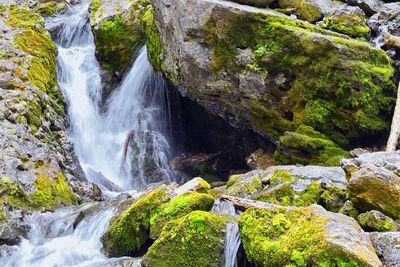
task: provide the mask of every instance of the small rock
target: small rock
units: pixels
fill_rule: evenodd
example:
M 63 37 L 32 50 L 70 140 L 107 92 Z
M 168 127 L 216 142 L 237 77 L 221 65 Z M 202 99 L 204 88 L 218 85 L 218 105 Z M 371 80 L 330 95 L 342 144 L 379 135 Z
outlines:
M 398 225 L 397 224 L 394 220 L 389 217 L 378 211 L 373 210 L 365 213 L 360 214 L 357 218 L 357 220 L 361 226 L 365 231 L 376 231 L 383 232 L 394 231 L 398 229 Z

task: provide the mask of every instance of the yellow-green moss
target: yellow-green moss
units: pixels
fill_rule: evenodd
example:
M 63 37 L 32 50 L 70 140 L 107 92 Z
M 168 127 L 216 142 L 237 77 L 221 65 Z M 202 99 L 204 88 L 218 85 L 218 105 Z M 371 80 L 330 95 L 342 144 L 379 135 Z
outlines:
M 165 226 L 160 236 L 148 250 L 142 261 L 144 266 L 171 266 L 216 267 L 221 265 L 221 255 L 223 251 L 223 244 L 220 242 L 223 237 L 226 224 L 231 219 L 226 216 L 210 213 L 203 211 L 195 211 L 179 219 L 171 221 Z
M 49 1 L 51 2 L 43 3 L 39 4 L 34 10 L 40 14 L 45 17 L 54 15 L 56 13 L 57 9 L 57 3 L 53 1 Z
M 36 181 L 34 182 L 34 186 L 36 190 L 30 195 L 33 207 L 37 209 L 46 208 L 55 208 L 61 205 L 70 206 L 68 205 L 77 204 L 77 200 L 71 189 L 66 181 L 64 176 L 61 171 L 56 177 L 51 178 L 48 173 L 40 171 L 36 173 Z
M 253 63 L 248 66 L 252 71 L 267 72 L 269 77 L 283 74 L 290 81 L 284 91 L 272 82 L 268 83 L 268 89 L 272 96 L 266 100 L 242 99 L 239 108 L 246 113 L 243 117 L 248 119 L 269 137 L 276 140 L 287 131 L 292 131 L 301 124 L 306 124 L 325 134 L 329 138 L 340 145 L 345 146 L 354 141 L 364 142 L 374 136 L 381 136 L 388 131 L 394 99 L 395 86 L 392 79 L 394 72 L 391 61 L 384 51 L 374 48 L 369 43 L 352 40 L 302 21 L 288 18 L 271 12 L 270 14 L 259 14 L 253 15 L 232 13 L 224 18 L 224 23 L 219 23 L 212 19 L 206 23 L 205 28 L 211 48 L 211 70 L 215 73 L 225 72 L 232 73 L 242 71 L 244 67 L 237 64 L 236 58 L 238 49 L 251 48 L 253 52 Z
M 284 208 L 262 209 L 254 208 L 249 209 L 240 216 L 239 221 L 241 236 L 245 252 L 249 260 L 261 266 L 359 266 L 357 260 L 351 258 L 343 252 L 327 243 L 324 239 L 324 227 L 328 222 L 326 218 L 315 215 L 311 207 L 309 208 L 287 210 Z
M 291 133 L 283 136 L 279 139 L 279 145 L 274 155 L 274 158 L 277 163 L 285 165 L 290 164 L 317 165 L 330 166 L 338 166 L 341 159 L 349 157 L 349 153 L 341 148 L 333 142 L 314 130 L 310 127 L 302 125 L 297 129 L 295 133 Z
M 329 14 L 325 17 L 324 22 L 327 28 L 334 31 L 348 35 L 355 38 L 362 38 L 368 40 L 370 36 L 371 32 L 370 28 L 367 25 L 367 20 L 364 14 L 350 13 L 342 12 L 344 13 L 333 14 Z
M 392 219 L 386 216 L 375 211 L 372 211 L 360 214 L 357 218 L 357 220 L 363 229 L 367 231 L 377 231 L 381 232 L 396 231 L 398 228 L 396 222 Z
M 1 206 L 6 202 L 10 205 L 15 208 L 27 208 L 31 207 L 31 202 L 29 197 L 20 185 L 12 181 L 8 178 L 4 177 L 0 179 L 0 189 L 3 193 L 0 197 L 0 202 Z
M 191 192 L 179 196 L 168 202 L 164 204 L 152 214 L 150 221 L 150 236 L 153 238 L 157 238 L 160 234 L 163 228 L 166 223 L 172 220 L 177 219 L 193 211 L 198 210 L 208 211 L 211 209 L 214 202 L 214 198 L 211 195 L 203 193 Z
M 149 238 L 150 222 L 151 214 L 157 210 L 162 203 L 166 202 L 169 198 L 169 194 L 165 188 L 159 188 L 142 197 L 120 215 L 113 218 L 108 229 L 101 239 L 102 241 L 104 250 L 107 255 L 111 257 L 117 257 L 129 255 L 135 250 L 145 243 Z
M 165 70 L 164 55 L 164 50 L 154 19 L 153 9 L 151 5 L 146 6 L 140 13 L 140 17 L 146 37 L 147 52 L 150 61 L 153 65 L 156 70 Z

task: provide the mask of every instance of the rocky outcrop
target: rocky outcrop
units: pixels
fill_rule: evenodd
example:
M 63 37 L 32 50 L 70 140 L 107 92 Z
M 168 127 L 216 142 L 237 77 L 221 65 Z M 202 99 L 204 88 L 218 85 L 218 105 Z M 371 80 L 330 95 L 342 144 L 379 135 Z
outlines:
M 275 207 L 262 209 L 258 208 L 252 208 L 243 213 L 239 219 L 240 230 L 244 249 L 248 258 L 259 266 L 286 266 L 290 265 L 299 266 L 341 265 L 360 266 L 383 266 L 376 254 L 373 246 L 368 237 L 353 218 L 344 215 L 328 212 L 317 204 L 306 208 L 283 208 Z
M 375 48 L 364 42 L 352 40 L 345 36 L 337 34 L 269 10 L 259 9 L 226 1 L 216 0 L 190 0 L 186 1 L 152 0 L 157 28 L 160 38 L 151 38 L 147 41 L 159 49 L 154 62 L 163 62 L 158 66 L 172 82 L 179 87 L 180 92 L 201 104 L 207 111 L 220 116 L 234 125 L 253 129 L 273 141 L 277 141 L 286 131 L 294 131 L 302 124 L 309 125 L 340 145 L 346 145 L 354 141 L 362 142 L 377 133 L 384 134 L 388 128 L 391 106 L 387 100 L 391 99 L 394 91 L 392 62 L 383 51 Z
M 400 218 L 400 178 L 398 174 L 400 167 L 400 152 L 395 152 L 391 153 L 385 152 L 378 152 L 374 153 L 365 153 L 354 159 L 343 160 L 343 167 L 347 172 L 350 177 L 348 190 L 352 201 L 356 208 L 362 211 L 377 210 L 385 214 L 394 218 Z
M 357 219 L 357 220 L 362 228 L 367 231 L 377 231 L 382 232 L 395 231 L 399 228 L 396 222 L 392 219 L 386 216 L 380 212 L 378 211 L 373 211 L 375 210 L 360 214 Z
M 381 6 L 376 14 L 373 15 L 368 21 L 369 26 L 375 34 L 374 42 L 379 47 L 385 44 L 384 38 L 384 33 L 388 33 L 395 36 L 400 37 L 400 30 L 398 26 L 400 21 L 400 3 L 388 3 Z
M 0 27 L 1 31 L 0 46 L 0 177 L 1 199 L 3 228 L 18 229 L 15 222 L 19 212 L 33 209 L 42 210 L 51 210 L 61 205 L 70 205 L 76 203 L 77 199 L 70 187 L 82 194 L 90 194 L 82 182 L 86 181 L 66 132 L 67 121 L 64 116 L 64 106 L 61 91 L 56 82 L 56 57 L 57 49 L 45 27 L 43 18 L 37 13 L 47 13 L 44 6 L 35 2 L 26 3 L 22 1 L 17 1 L 11 5 L 0 6 Z

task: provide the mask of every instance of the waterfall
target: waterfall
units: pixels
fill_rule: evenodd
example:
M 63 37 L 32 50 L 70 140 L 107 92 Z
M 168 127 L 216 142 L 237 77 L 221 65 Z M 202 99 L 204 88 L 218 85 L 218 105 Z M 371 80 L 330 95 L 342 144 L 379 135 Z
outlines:
M 151 182 L 156 182 L 162 179 L 171 181 L 174 176 L 169 165 L 170 146 L 166 137 L 168 130 L 168 117 L 166 95 L 166 84 L 162 76 L 154 73 L 148 60 L 145 46 L 141 49 L 134 63 L 130 67 L 121 84 L 114 91 L 106 102 L 106 108 L 99 107 L 102 100 L 102 88 L 99 64 L 96 60 L 94 38 L 88 20 L 88 8 L 90 3 L 85 3 L 70 8 L 66 13 L 51 18 L 46 21 L 47 28 L 52 32 L 58 48 L 57 67 L 58 83 L 61 88 L 68 107 L 68 114 L 70 121 L 71 136 L 76 153 L 84 170 L 90 181 L 99 185 L 102 190 L 114 192 L 116 187 L 126 191 Z M 124 149 L 127 140 L 126 152 Z
M 30 218 L 32 228 L 30 232 L 28 240 L 23 240 L 19 246 L 12 248 L 8 255 L 0 255 L 0 266 L 15 266 L 19 267 L 44 266 L 87 266 L 91 263 L 106 259 L 100 250 L 102 245 L 100 239 L 107 229 L 109 221 L 116 211 L 111 208 L 87 217 L 74 228 L 74 223 L 80 213 L 91 208 L 94 204 L 88 204 L 78 208 L 61 209 L 53 213 L 34 213 Z

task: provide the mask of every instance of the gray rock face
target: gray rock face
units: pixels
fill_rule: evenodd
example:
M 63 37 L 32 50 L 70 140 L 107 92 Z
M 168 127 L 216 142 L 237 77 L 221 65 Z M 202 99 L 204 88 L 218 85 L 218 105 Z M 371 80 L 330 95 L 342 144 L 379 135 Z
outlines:
M 351 196 L 352 201 L 358 209 L 365 211 L 376 209 L 392 217 L 396 218 L 400 218 L 400 152 L 378 152 L 374 153 L 365 153 L 354 159 L 342 160 L 343 167 L 350 176 L 348 190 Z
M 308 76 L 312 71 L 313 59 L 317 58 L 329 65 L 335 58 L 324 58 L 331 54 L 336 58 L 344 57 L 332 66 L 325 66 L 327 71 L 334 69 L 339 78 L 341 70 L 349 70 L 349 66 L 357 66 L 361 58 L 359 53 L 374 54 L 378 52 L 364 42 L 347 42 L 347 36 L 332 32 L 299 20 L 294 19 L 274 11 L 221 0 L 151 0 L 154 11 L 155 20 L 163 50 L 157 59 L 163 61 L 161 68 L 168 79 L 177 86 L 181 94 L 196 101 L 212 114 L 220 116 L 232 125 L 254 130 L 274 142 L 287 131 L 295 131 L 299 122 L 313 127 L 300 111 L 304 108 L 304 103 L 315 103 L 318 108 L 328 97 L 331 84 L 337 91 L 339 84 L 331 79 L 324 84 L 323 92 L 320 96 L 316 89 L 317 85 L 308 87 L 322 76 L 320 71 L 308 77 L 303 77 L 306 71 Z M 341 126 L 327 125 L 340 119 L 332 119 L 330 114 L 324 123 L 325 129 L 317 129 L 324 134 L 338 128 L 341 143 L 359 130 L 357 125 L 349 126 L 355 130 L 350 133 Z M 284 63 L 279 61 L 302 55 L 307 63 L 298 68 L 290 65 L 296 60 L 290 60 Z M 277 31 L 261 31 L 268 21 L 276 21 L 280 25 L 273 28 Z M 323 46 L 321 55 L 310 54 L 306 51 L 317 51 Z M 310 96 L 300 104 L 302 93 Z M 270 35 L 284 36 L 286 40 L 275 37 L 268 39 Z M 355 110 L 346 110 L 346 118 L 351 113 Z M 331 134 L 326 136 L 337 142 Z M 359 86 L 354 84 L 347 89 L 355 88 Z M 379 51 L 383 56 L 387 58 L 383 51 Z M 339 106 L 337 110 L 347 109 Z M 298 44 L 295 49 L 291 44 Z M 269 44 L 275 48 L 268 48 Z M 346 55 L 352 55 L 351 59 Z
M 399 266 L 400 260 L 400 232 L 394 232 L 380 233 L 376 232 L 370 234 L 370 238 L 374 246 L 379 257 L 383 261 L 384 266 L 391 267 L 395 267 Z
M 380 11 L 381 8 L 384 3 L 383 1 L 377 0 L 346 0 L 346 1 L 349 5 L 356 6 L 360 7 L 365 13 L 366 15 L 371 16 Z
M 12 212 L 11 211 L 9 216 L 7 216 L 6 220 L 0 224 L 0 245 L 17 245 L 21 241 L 21 237 L 27 238 L 28 233 L 30 229 L 30 225 L 25 221 L 26 216 L 25 212 L 20 210 L 16 210 Z
M 232 2 L 235 2 L 241 4 L 253 6 L 260 7 L 267 7 L 275 0 L 232 0 Z

